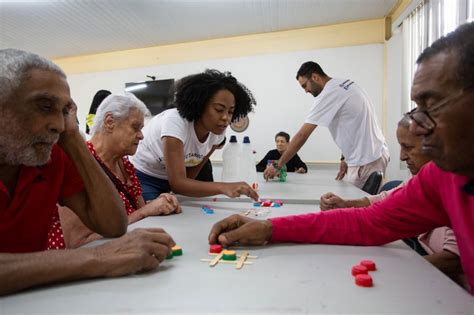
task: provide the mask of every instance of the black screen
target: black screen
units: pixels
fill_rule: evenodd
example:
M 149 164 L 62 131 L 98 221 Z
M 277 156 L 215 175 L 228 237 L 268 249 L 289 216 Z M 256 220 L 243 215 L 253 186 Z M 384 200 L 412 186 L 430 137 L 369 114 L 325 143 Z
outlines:
M 150 111 L 152 115 L 158 114 L 167 109 L 174 107 L 173 101 L 174 95 L 174 79 L 168 79 L 164 80 L 158 80 L 133 83 L 135 82 L 125 83 L 125 90 L 133 94 L 143 102 L 144 102 Z M 144 86 L 141 88 L 139 87 Z

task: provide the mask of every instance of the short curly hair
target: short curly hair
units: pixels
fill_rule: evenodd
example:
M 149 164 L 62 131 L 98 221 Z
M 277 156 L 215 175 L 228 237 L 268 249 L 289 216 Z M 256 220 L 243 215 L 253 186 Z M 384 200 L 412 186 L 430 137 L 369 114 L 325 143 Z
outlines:
M 201 117 L 209 100 L 220 90 L 229 90 L 233 95 L 235 99 L 235 109 L 232 118 L 232 122 L 242 117 L 246 117 L 249 112 L 253 111 L 253 106 L 255 106 L 256 102 L 250 90 L 236 79 L 230 72 L 222 72 L 212 69 L 208 69 L 201 73 L 193 74 L 180 79 L 176 84 L 175 103 L 177 110 L 182 117 L 189 121 L 195 121 Z

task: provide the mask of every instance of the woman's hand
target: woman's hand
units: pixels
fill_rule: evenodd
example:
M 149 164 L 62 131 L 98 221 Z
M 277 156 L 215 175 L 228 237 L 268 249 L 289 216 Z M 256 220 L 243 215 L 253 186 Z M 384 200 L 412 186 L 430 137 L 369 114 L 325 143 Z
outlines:
M 227 195 L 228 197 L 233 198 L 240 197 L 241 195 L 245 195 L 249 197 L 254 200 L 258 200 L 259 196 L 254 189 L 253 189 L 245 182 L 236 182 L 234 183 L 220 183 L 222 184 L 221 193 Z
M 297 173 L 301 174 L 305 174 L 306 172 L 306 170 L 302 167 L 301 167 L 297 169 L 296 172 Z
M 174 195 L 167 193 L 162 193 L 159 197 L 148 203 L 146 207 L 148 208 L 146 212 L 147 216 L 168 215 L 174 213 L 178 214 L 182 212 L 181 207 L 177 199 Z

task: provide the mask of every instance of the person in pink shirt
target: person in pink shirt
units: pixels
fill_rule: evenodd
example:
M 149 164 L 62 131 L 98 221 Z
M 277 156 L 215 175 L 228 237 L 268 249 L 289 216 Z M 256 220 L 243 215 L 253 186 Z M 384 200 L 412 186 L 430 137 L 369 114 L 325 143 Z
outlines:
M 256 220 L 237 215 L 232 216 L 218 222 L 212 228 L 209 235 L 209 243 L 219 243 L 226 246 L 236 243 L 255 245 L 284 242 L 338 244 L 357 245 L 381 245 L 403 238 L 415 236 L 443 226 L 451 227 L 457 239 L 462 266 L 470 288 L 474 287 L 474 212 L 474 113 L 474 21 L 460 26 L 453 32 L 437 40 L 420 55 L 417 61 L 418 67 L 415 74 L 411 91 L 411 98 L 418 106 L 408 114 L 411 119 L 410 132 L 422 136 L 422 152 L 432 160 L 414 177 L 403 187 L 395 191 L 386 198 L 367 207 L 338 209 L 313 213 L 275 218 L 268 220 Z
M 466 286 L 464 275 L 460 266 L 459 251 L 454 233 L 451 228 L 445 226 L 437 228 L 429 232 L 424 233 L 413 240 L 417 243 L 415 250 L 422 252 L 425 258 L 444 273 L 464 287 Z M 397 138 L 400 145 L 400 160 L 406 162 L 408 169 L 413 176 L 417 174 L 424 165 L 431 160 L 422 152 L 422 138 L 409 132 L 410 122 L 410 118 L 405 114 L 398 124 L 397 131 Z M 371 195 L 357 199 L 344 199 L 330 192 L 325 194 L 320 197 L 320 208 L 324 211 L 339 208 L 362 207 L 367 207 L 374 203 L 384 199 L 397 189 L 406 184 L 407 180 L 405 183 L 388 191 L 384 191 L 376 195 Z

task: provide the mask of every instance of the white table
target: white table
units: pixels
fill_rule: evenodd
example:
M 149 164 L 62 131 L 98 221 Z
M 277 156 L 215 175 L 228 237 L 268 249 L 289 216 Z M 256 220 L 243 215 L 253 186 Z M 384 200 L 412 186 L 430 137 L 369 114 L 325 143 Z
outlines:
M 401 242 L 397 242 L 381 247 L 366 247 L 282 244 L 256 248 L 247 248 L 251 254 L 258 256 L 253 265 L 245 265 L 242 270 L 235 270 L 232 265 L 219 264 L 212 269 L 199 258 L 207 258 L 207 235 L 213 223 L 231 214 L 250 207 L 250 203 L 226 202 L 206 202 L 216 210 L 214 215 L 206 215 L 201 210 L 202 200 L 184 201 L 184 214 L 149 218 L 133 224 L 132 228 L 160 226 L 166 229 L 183 249 L 183 256 L 164 261 L 158 271 L 134 276 L 111 279 L 89 280 L 34 289 L 0 299 L 0 314 L 207 314 L 225 313 L 230 314 L 271 314 L 366 313 L 455 314 L 473 314 L 474 300 L 471 296 Z M 363 259 L 373 259 L 377 264 L 378 270 L 372 273 L 375 287 L 365 288 L 356 286 L 350 268 Z M 300 204 L 286 204 L 281 208 L 272 208 L 271 216 L 314 211 L 316 205 Z
M 354 199 L 369 195 L 368 194 L 351 184 L 343 180 L 338 182 L 334 179 L 336 175 L 333 170 L 312 170 L 306 174 L 288 173 L 286 182 L 280 182 L 276 180 L 271 180 L 267 182 L 263 179 L 262 173 L 258 173 L 258 194 L 262 200 L 269 199 L 275 200 L 279 199 L 285 202 L 312 204 L 319 204 L 320 196 L 327 192 L 332 192 L 346 199 Z M 246 197 L 231 199 L 224 195 L 202 198 L 206 200 L 211 200 L 215 199 L 219 201 L 238 201 L 238 202 L 250 200 Z M 220 179 L 219 170 L 216 171 L 215 180 Z

